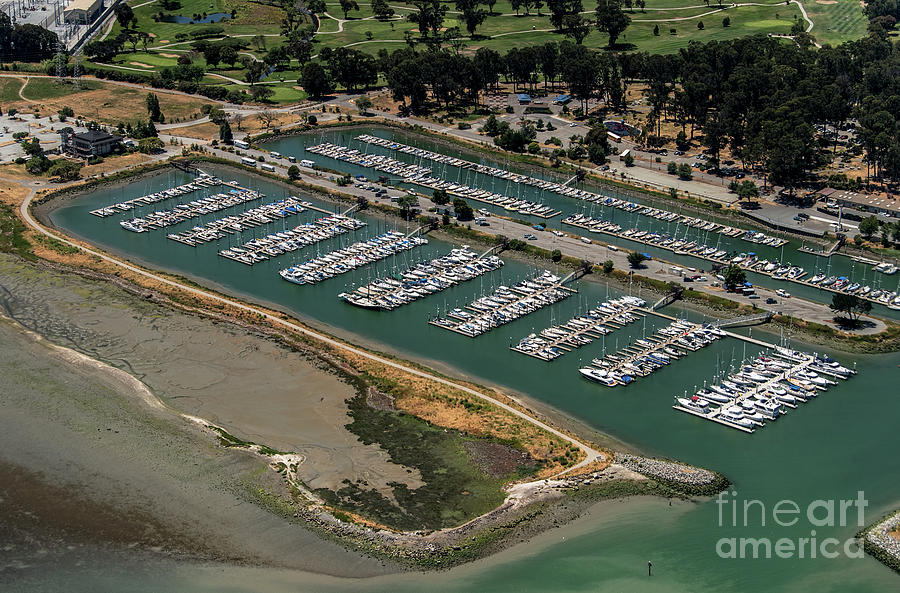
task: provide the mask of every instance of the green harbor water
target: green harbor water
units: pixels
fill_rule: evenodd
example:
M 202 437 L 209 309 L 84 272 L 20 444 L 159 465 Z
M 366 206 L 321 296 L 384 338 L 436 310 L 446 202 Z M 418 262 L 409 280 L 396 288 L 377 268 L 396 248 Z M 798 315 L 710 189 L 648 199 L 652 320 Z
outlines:
M 426 575 L 411 574 L 350 581 L 300 573 L 162 563 L 118 559 L 93 568 L 61 566 L 43 582 L 47 589 L 160 591 L 423 591 L 828 591 L 879 592 L 899 589 L 898 577 L 870 558 L 727 559 L 716 554 L 719 538 L 807 538 L 847 540 L 859 530 L 854 512 L 849 525 L 814 526 L 804 517 L 790 528 L 773 524 L 771 509 L 780 499 L 794 500 L 802 509 L 817 499 L 855 499 L 861 490 L 868 501 L 866 524 L 900 504 L 900 465 L 897 434 L 899 354 L 857 357 L 835 354 L 838 360 L 860 372 L 751 436 L 671 409 L 672 399 L 760 349 L 733 338 L 722 340 L 624 388 L 611 389 L 586 382 L 577 374 L 578 363 L 628 344 L 666 323 L 651 316 L 548 364 L 510 351 L 508 346 L 529 333 L 568 318 L 618 292 L 600 282 L 578 281 L 578 295 L 474 339 L 431 326 L 425 320 L 437 311 L 462 304 L 500 284 L 507 285 L 540 269 L 511 259 L 502 270 L 390 312 L 365 311 L 343 303 L 336 295 L 353 284 L 447 251 L 452 245 L 431 239 L 428 246 L 313 286 L 296 286 L 280 279 L 277 270 L 291 263 L 385 230 L 385 223 L 362 214 L 371 226 L 322 244 L 250 267 L 215 255 L 217 250 L 240 241 L 234 237 L 194 248 L 166 239 L 165 234 L 194 227 L 197 220 L 167 229 L 138 234 L 121 229 L 118 216 L 102 219 L 89 214 L 90 210 L 186 182 L 187 175 L 169 172 L 120 188 L 99 190 L 67 203 L 50 215 L 55 225 L 131 259 L 188 276 L 204 284 L 285 309 L 310 322 L 406 356 L 447 365 L 456 374 L 505 387 L 541 401 L 654 455 L 679 459 L 722 472 L 733 481 L 737 500 L 759 499 L 770 510 L 763 526 L 757 510 L 747 525 L 732 526 L 729 515 L 721 526 L 715 501 L 669 506 L 663 501 L 639 500 L 613 503 L 575 525 L 549 532 L 527 545 L 452 571 Z M 284 197 L 286 192 L 265 181 L 236 173 L 222 176 L 266 193 L 269 200 Z M 285 154 L 302 155 L 301 143 L 322 141 L 317 137 L 285 139 L 269 146 Z M 733 240 L 729 249 L 763 251 L 760 246 Z M 784 249 L 797 265 L 805 265 L 792 243 Z M 150 207 L 155 210 L 197 197 L 197 193 Z M 283 223 L 288 227 L 320 215 L 307 213 Z M 666 313 L 698 319 L 695 314 L 671 307 Z M 647 577 L 647 560 L 653 561 L 653 578 Z M 324 139 L 343 144 L 338 136 L 326 134 Z M 752 335 L 777 341 L 757 330 Z M 208 221 L 226 214 L 222 212 L 203 218 Z M 360 130 L 336 133 L 354 137 Z M 252 231 L 258 236 L 277 229 Z

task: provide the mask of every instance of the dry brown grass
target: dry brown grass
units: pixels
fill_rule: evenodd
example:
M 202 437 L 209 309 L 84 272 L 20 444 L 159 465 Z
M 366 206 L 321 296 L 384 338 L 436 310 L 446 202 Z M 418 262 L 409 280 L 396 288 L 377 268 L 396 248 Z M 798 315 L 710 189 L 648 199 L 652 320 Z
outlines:
M 545 463 L 536 478 L 551 477 L 584 457 L 580 450 L 569 454 L 570 461 L 565 465 L 558 462 L 555 458 L 568 452 L 572 447 L 562 439 L 506 411 L 458 389 L 361 356 L 342 347 L 334 347 L 304 336 L 250 312 L 170 286 L 159 281 L 124 269 L 87 253 L 63 254 L 49 248 L 42 242 L 34 241 L 34 231 L 29 230 L 26 236 L 33 243 L 35 255 L 50 261 L 86 269 L 124 279 L 133 284 L 165 295 L 188 309 L 194 308 L 218 316 L 225 316 L 243 323 L 266 326 L 278 334 L 287 333 L 299 342 L 309 344 L 343 368 L 354 373 L 366 373 L 392 384 L 396 408 L 439 426 L 479 436 L 491 437 L 515 442 L 537 460 Z M 13 166 L 0 169 L 0 197 L 18 207 L 30 191 L 17 182 L 31 178 Z M 513 400 L 494 390 L 485 394 L 520 408 Z M 285 314 L 261 308 L 265 312 L 280 318 L 289 319 Z M 70 237 L 71 242 L 93 249 L 97 247 Z M 463 383 L 469 387 L 480 390 L 484 388 Z M 167 274 L 155 272 L 158 276 L 170 278 Z M 1 179 L 8 172 L 10 179 Z M 49 190 L 41 190 L 39 196 Z
M 82 168 L 81 175 L 85 177 L 102 174 L 107 174 L 125 168 L 133 167 L 151 161 L 152 157 L 142 153 L 137 152 L 118 156 L 113 156 L 105 157 L 103 162 L 93 165 L 88 165 Z
M 25 101 L 19 100 L 3 107 L 15 107 L 22 111 L 33 112 L 37 111 L 41 116 L 54 115 L 65 106 L 72 107 L 77 118 L 96 121 L 108 125 L 115 125 L 121 122 L 132 122 L 147 118 L 146 97 L 148 91 L 107 82 L 90 80 L 91 89 L 67 93 L 58 97 Z M 199 117 L 201 108 L 204 104 L 215 104 L 205 99 L 169 93 L 157 89 L 161 109 L 168 121 L 189 119 L 194 116 Z M 26 85 L 22 95 L 29 99 L 29 89 Z
M 219 139 L 219 126 L 211 122 L 205 122 L 198 124 L 178 128 L 174 131 L 177 135 L 204 140 Z

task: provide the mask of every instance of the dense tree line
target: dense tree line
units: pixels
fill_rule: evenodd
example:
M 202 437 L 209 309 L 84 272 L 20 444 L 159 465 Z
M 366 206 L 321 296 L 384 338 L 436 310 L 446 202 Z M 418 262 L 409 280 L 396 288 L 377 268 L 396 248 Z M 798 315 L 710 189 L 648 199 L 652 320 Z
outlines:
M 52 56 L 55 52 L 58 39 L 56 34 L 40 26 L 29 24 L 13 24 L 9 16 L 4 12 L 0 12 L 0 58 L 4 61 L 40 61 Z

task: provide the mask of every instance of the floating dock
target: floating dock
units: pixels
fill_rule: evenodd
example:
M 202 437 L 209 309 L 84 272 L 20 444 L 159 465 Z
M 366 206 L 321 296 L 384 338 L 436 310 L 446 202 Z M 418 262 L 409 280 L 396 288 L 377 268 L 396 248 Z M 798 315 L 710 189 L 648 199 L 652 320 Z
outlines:
M 295 227 L 253 239 L 237 247 L 230 247 L 217 252 L 220 256 L 249 265 L 287 254 L 349 232 L 358 230 L 365 227 L 367 223 L 339 215 L 331 215 Z
M 283 279 L 296 284 L 314 284 L 402 252 L 427 244 L 427 240 L 422 237 L 408 236 L 398 231 L 391 231 L 368 240 L 355 243 L 347 248 L 339 249 L 296 265 L 280 270 L 279 274 Z
M 238 189 L 242 189 L 234 181 L 224 182 L 217 178 L 203 173 L 191 182 L 186 184 L 151 194 L 128 200 L 90 211 L 94 216 L 105 217 L 132 210 L 136 207 L 148 205 L 204 189 L 224 185 Z
M 645 314 L 636 310 L 646 302 L 635 297 L 624 296 L 600 304 L 585 314 L 574 317 L 565 323 L 547 328 L 525 337 L 517 345 L 509 347 L 512 350 L 545 361 L 551 361 L 618 329 L 636 321 Z
M 461 249 L 452 249 L 447 255 L 414 265 L 404 271 L 389 277 L 381 278 L 359 287 L 348 293 L 342 293 L 337 295 L 347 303 L 363 308 L 388 311 L 456 285 L 473 279 L 502 267 L 505 263 L 499 257 L 485 253 L 482 257 L 465 246 Z
M 432 325 L 473 338 L 505 324 L 560 301 L 577 292 L 561 284 L 558 277 L 547 271 L 531 279 L 522 281 L 511 287 L 499 287 L 491 295 L 479 298 L 462 308 L 453 309 L 444 317 L 435 317 L 428 322 Z

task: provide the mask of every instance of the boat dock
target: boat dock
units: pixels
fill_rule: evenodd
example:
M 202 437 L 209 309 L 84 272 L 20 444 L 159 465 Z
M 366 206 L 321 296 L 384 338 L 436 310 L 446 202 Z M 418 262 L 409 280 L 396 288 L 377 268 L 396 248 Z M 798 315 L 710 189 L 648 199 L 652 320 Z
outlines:
M 194 246 L 222 238 L 226 235 L 271 223 L 276 220 L 299 214 L 305 210 L 302 202 L 296 198 L 289 198 L 256 207 L 239 214 L 235 214 L 218 219 L 179 233 L 169 233 L 166 238 L 188 245 Z
M 638 377 L 646 376 L 693 351 L 697 351 L 725 335 L 721 330 L 708 329 L 686 321 L 680 320 L 672 323 L 668 326 L 659 330 L 652 336 L 640 339 L 613 354 L 592 360 L 589 366 L 578 370 L 587 379 L 612 387 L 631 383 Z
M 318 145 L 306 147 L 306 151 L 325 156 L 330 158 L 389 173 L 400 177 L 402 182 L 428 188 L 432 190 L 443 190 L 453 196 L 497 206 L 510 211 L 548 219 L 559 215 L 563 212 L 531 201 L 506 196 L 457 183 L 442 180 L 431 175 L 431 170 L 425 167 L 404 163 L 383 155 L 369 155 L 348 147 L 329 143 L 323 143 Z
M 856 294 L 860 298 L 892 308 L 900 308 L 900 297 L 896 292 L 867 290 L 859 285 L 833 277 L 826 281 L 824 273 L 807 279 L 808 273 L 802 268 L 767 260 L 760 260 L 753 254 L 730 255 L 725 250 L 692 241 L 679 240 L 659 232 L 639 231 L 634 228 L 623 231 L 619 225 L 598 218 L 594 219 L 580 215 L 572 215 L 562 220 L 564 224 L 667 250 L 677 254 L 684 255 L 723 265 L 735 264 L 744 269 L 780 280 L 788 281 L 834 293 L 843 293 Z M 854 291 L 844 290 L 853 287 Z
M 243 190 L 235 181 L 225 182 L 215 177 L 206 174 L 202 174 L 189 183 L 151 194 L 128 200 L 90 211 L 94 216 L 105 217 L 132 210 L 136 207 L 148 205 L 203 189 L 225 185 L 236 189 Z
M 676 222 L 707 231 L 717 230 L 723 234 L 752 242 L 778 247 L 788 243 L 786 239 L 773 237 L 758 232 L 723 226 L 717 223 L 627 201 L 596 194 L 568 186 L 574 177 L 563 183 L 558 183 L 515 173 L 399 143 L 372 135 L 363 134 L 356 137 L 358 141 L 411 155 L 423 159 L 467 169 L 520 184 L 524 184 L 564 196 L 612 207 L 628 212 L 635 212 L 669 222 Z
M 208 214 L 261 199 L 265 195 L 252 190 L 235 188 L 226 193 L 222 193 L 202 198 L 186 203 L 177 204 L 170 209 L 158 211 L 127 220 L 120 221 L 120 225 L 127 230 L 138 233 L 172 226 Z
M 750 433 L 785 414 L 785 408 L 794 409 L 836 384 L 838 380 L 848 379 L 855 371 L 843 367 L 829 358 L 800 352 L 775 346 L 771 352 L 757 357 L 717 384 L 716 381 L 700 390 L 693 397 L 676 398 L 673 408 L 745 432 Z
M 403 272 L 375 280 L 348 292 L 337 295 L 347 303 L 363 308 L 388 311 L 488 273 L 500 268 L 505 264 L 498 256 L 480 256 L 465 246 L 460 249 L 452 249 L 447 255 L 414 265 Z
M 436 317 L 428 321 L 432 325 L 473 338 L 566 298 L 577 291 L 562 285 L 558 277 L 546 271 L 531 279 L 522 281 L 511 287 L 500 286 L 491 295 L 479 298 L 462 308 L 453 309 L 443 317 Z
M 249 265 L 263 261 L 301 249 L 349 232 L 359 230 L 368 224 L 355 219 L 338 215 L 331 215 L 298 226 L 251 240 L 237 247 L 230 247 L 217 252 L 220 256 Z
M 575 317 L 563 324 L 549 327 L 524 338 L 516 345 L 509 348 L 512 350 L 545 361 L 551 361 L 567 353 L 638 320 L 643 314 L 636 309 L 646 303 L 641 299 L 626 296 L 621 298 L 610 300 L 600 304 L 586 313 Z
M 427 238 L 408 236 L 398 231 L 390 231 L 370 239 L 357 242 L 349 246 L 286 268 L 279 271 L 279 275 L 284 279 L 295 284 L 314 284 L 402 252 L 413 249 L 418 246 L 427 244 Z

